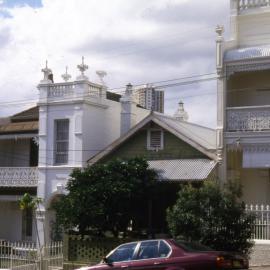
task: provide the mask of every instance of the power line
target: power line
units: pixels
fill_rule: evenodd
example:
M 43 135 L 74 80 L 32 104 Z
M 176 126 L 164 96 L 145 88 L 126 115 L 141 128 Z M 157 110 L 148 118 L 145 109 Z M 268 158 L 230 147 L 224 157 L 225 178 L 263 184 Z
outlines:
M 212 75 L 217 73 L 212 72 L 208 73 L 196 75 L 181 77 L 173 79 L 160 81 L 153 82 L 133 85 L 135 87 L 142 86 L 146 84 L 158 84 L 166 82 L 170 82 L 180 80 L 184 80 L 206 76 Z M 206 81 L 209 80 L 213 80 L 217 78 L 216 76 L 214 76 L 216 77 L 193 80 L 186 81 L 173 84 L 161 85 L 156 86 L 159 88 L 167 88 L 179 85 L 183 85 Z M 36 102 L 37 100 L 38 99 L 26 99 L 24 100 L 19 100 L 0 102 L 1 107 L 2 106 L 16 105 L 21 104 L 21 105 L 28 104 L 30 100 L 31 101 Z M 117 88 L 108 88 L 107 91 L 112 91 L 120 89 L 125 89 L 125 87 L 119 87 Z M 92 95 L 86 94 L 88 95 L 75 96 L 79 98 L 87 97 L 91 96 L 96 97 L 96 95 Z M 70 94 L 69 96 L 61 98 L 60 102 L 61 100 L 71 99 L 69 98 L 74 94 Z M 124 93 L 124 91 L 120 91 L 116 92 L 112 92 L 117 94 L 120 93 Z M 45 101 L 48 99 L 46 98 L 42 99 L 40 99 L 37 101 Z

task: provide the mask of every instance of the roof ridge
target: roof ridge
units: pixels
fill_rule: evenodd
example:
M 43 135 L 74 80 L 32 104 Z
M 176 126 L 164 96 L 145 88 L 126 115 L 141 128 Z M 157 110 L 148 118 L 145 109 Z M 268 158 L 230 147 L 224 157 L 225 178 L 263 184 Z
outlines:
M 192 126 L 196 126 L 202 128 L 213 131 L 217 130 L 216 129 L 200 125 L 195 123 L 184 121 L 177 120 L 177 119 L 172 116 L 159 113 L 155 112 L 154 111 L 154 116 L 155 114 L 158 118 L 159 116 L 173 120 L 178 123 L 183 124 L 187 124 Z

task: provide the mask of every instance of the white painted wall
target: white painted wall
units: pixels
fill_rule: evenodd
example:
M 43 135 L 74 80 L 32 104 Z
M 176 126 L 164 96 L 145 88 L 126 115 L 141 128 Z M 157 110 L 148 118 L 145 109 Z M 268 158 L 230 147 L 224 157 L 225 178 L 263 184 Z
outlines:
M 83 145 L 83 149 L 82 156 L 83 165 L 85 165 L 88 159 L 100 151 L 114 140 L 119 137 L 120 123 L 120 104 L 121 103 L 107 100 L 104 103 L 104 107 L 98 106 L 92 106 L 85 104 L 84 106 L 82 134 Z
M 251 12 L 241 14 L 237 17 L 238 27 L 238 46 L 244 47 L 261 45 L 266 44 L 270 44 L 270 34 L 269 30 L 270 22 L 270 12 L 269 8 L 267 9 L 258 8 L 249 11 Z

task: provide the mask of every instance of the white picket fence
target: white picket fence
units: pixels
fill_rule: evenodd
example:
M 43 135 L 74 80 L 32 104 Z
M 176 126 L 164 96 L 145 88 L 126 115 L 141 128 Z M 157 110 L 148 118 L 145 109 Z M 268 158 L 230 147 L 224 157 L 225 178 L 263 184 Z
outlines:
M 254 228 L 254 240 L 270 240 L 270 206 L 268 205 L 254 205 L 250 204 L 252 205 L 246 205 L 246 211 L 250 212 L 255 214 L 256 218 Z
M 63 269 L 63 246 L 62 242 L 55 242 L 45 245 L 38 249 L 34 243 L 26 243 L 18 242 L 14 243 L 6 241 L 0 241 L 0 269 L 17 270 L 58 270 Z

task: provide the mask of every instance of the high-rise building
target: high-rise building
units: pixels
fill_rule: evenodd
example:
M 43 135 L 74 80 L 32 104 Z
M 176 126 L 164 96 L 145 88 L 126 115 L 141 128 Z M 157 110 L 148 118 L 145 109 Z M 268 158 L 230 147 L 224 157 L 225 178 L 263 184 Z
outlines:
M 135 101 L 141 106 L 149 110 L 156 111 L 162 113 L 164 113 L 164 91 L 162 90 L 156 89 L 154 86 L 150 85 L 146 85 L 143 87 L 135 89 L 134 94 Z

